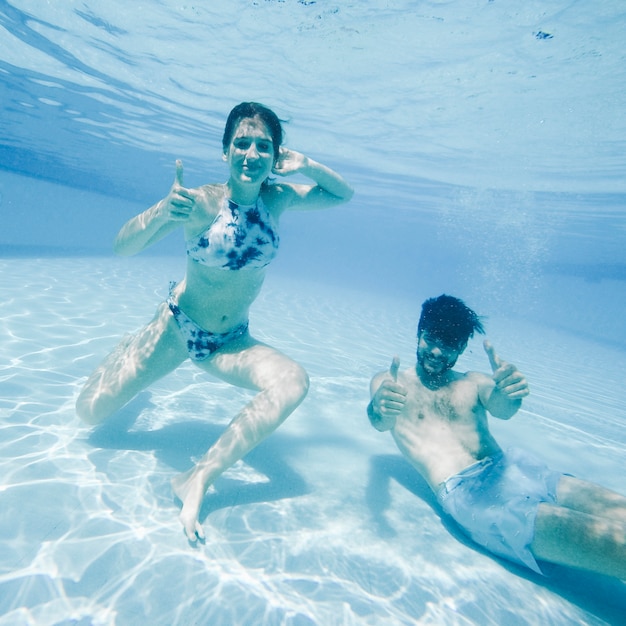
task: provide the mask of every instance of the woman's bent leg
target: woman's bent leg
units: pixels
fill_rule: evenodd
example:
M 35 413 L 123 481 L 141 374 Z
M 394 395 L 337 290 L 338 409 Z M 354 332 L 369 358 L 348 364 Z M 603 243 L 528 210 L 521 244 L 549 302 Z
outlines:
M 183 503 L 180 518 L 189 541 L 195 541 L 197 536 L 203 539 L 204 535 L 198 520 L 202 500 L 208 488 L 219 475 L 243 457 L 278 427 L 304 399 L 308 391 L 309 379 L 304 369 L 288 357 L 270 347 L 249 339 L 247 346 L 237 352 L 231 351 L 219 353 L 205 366 L 208 371 L 235 385 L 260 390 L 253 400 L 233 419 L 224 432 L 193 469 L 176 477 L 172 482 L 175 494 Z
M 84 386 L 77 400 L 76 409 L 79 417 L 89 424 L 98 424 L 123 406 L 141 391 L 179 366 L 188 357 L 173 318 L 166 304 L 160 305 L 154 318 L 148 325 L 133 335 L 125 337 L 109 356 L 105 359 L 91 375 Z

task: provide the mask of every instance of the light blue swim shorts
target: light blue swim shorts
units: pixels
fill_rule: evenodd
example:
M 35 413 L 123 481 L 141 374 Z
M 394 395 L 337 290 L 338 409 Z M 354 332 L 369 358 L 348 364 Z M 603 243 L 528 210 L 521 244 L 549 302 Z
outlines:
M 494 554 L 527 567 L 538 573 L 542 573 L 529 547 L 534 537 L 534 527 L 538 504 L 542 502 L 556 503 L 556 487 L 562 474 L 548 468 L 543 462 L 524 450 L 512 448 L 505 453 L 483 459 L 446 480 L 437 492 L 437 498 L 444 511 L 453 518 L 468 536 Z

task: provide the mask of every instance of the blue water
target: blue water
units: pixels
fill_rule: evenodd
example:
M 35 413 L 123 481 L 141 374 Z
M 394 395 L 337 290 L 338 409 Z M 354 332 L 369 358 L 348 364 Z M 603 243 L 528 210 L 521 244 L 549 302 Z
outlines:
M 459 296 L 486 316 L 490 339 L 529 377 L 532 393 L 513 421 L 494 425 L 497 439 L 534 448 L 553 466 L 626 493 L 623 476 L 626 457 L 624 372 L 626 368 L 626 67 L 623 43 L 626 19 L 620 3 L 463 1 L 415 2 L 279 0 L 224 0 L 210 3 L 0 1 L 0 338 L 0 625 L 269 624 L 618 624 L 626 612 L 623 584 L 558 568 L 550 579 L 536 578 L 473 548 L 443 525 L 427 492 L 387 437 L 370 430 L 364 416 L 369 378 L 398 353 L 406 365 L 412 358 L 416 317 L 422 299 L 445 291 Z M 312 377 L 310 397 L 277 433 L 217 483 L 202 512 L 208 544 L 193 551 L 183 538 L 168 484 L 172 475 L 188 466 L 248 396 L 186 367 L 152 387 L 105 429 L 92 432 L 77 420 L 72 405 L 85 376 L 122 335 L 146 323 L 172 280 L 184 273 L 180 236 L 172 235 L 148 253 L 126 260 L 111 257 L 111 241 L 122 223 L 168 192 L 176 158 L 183 158 L 187 185 L 226 180 L 220 145 L 224 118 L 233 105 L 249 98 L 266 103 L 287 120 L 287 144 L 339 170 L 357 189 L 351 204 L 328 211 L 284 216 L 281 250 L 253 312 L 254 333 L 302 363 Z M 488 365 L 479 345 L 471 345 L 461 366 L 485 370 Z

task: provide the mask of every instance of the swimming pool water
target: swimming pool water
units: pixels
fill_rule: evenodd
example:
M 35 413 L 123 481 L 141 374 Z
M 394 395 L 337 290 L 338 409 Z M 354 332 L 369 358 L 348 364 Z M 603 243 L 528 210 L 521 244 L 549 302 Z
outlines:
M 624 374 L 626 363 L 626 239 L 623 17 L 620 3 L 526 2 L 521 6 L 495 0 L 430 2 L 241 0 L 196 4 L 157 0 L 146 3 L 0 0 L 0 217 L 0 465 L 0 625 L 175 625 L 620 624 L 626 611 L 624 586 L 618 582 L 558 567 L 544 580 L 478 551 L 442 521 L 424 484 L 399 455 L 389 436 L 372 431 L 365 416 L 369 379 L 398 353 L 404 365 L 413 361 L 415 325 L 422 300 L 445 291 L 459 296 L 487 318 L 488 337 L 529 378 L 532 393 L 513 421 L 492 424 L 498 441 L 534 448 L 550 465 L 624 493 L 623 469 L 626 456 Z M 74 415 L 75 396 L 88 373 L 121 336 L 145 323 L 184 270 L 181 238 L 173 234 L 150 254 L 128 259 L 111 258 L 111 241 L 122 223 L 168 192 L 176 158 L 184 159 L 187 185 L 225 179 L 220 142 L 224 117 L 235 103 L 252 98 L 266 103 L 287 119 L 287 144 L 335 167 L 356 186 L 351 204 L 329 211 L 284 216 L 281 251 L 250 319 L 254 333 L 305 365 L 313 383 L 307 400 L 273 436 L 216 482 L 201 511 L 207 544 L 191 549 L 182 534 L 168 480 L 198 458 L 248 396 L 186 365 L 142 394 L 102 429 L 91 430 Z M 486 370 L 489 364 L 478 342 L 464 356 L 460 367 Z

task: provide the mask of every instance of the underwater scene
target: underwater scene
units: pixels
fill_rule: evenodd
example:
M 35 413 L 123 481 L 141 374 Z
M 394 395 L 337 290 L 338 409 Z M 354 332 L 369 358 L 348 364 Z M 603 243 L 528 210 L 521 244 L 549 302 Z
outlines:
M 414 452 L 439 465 L 435 444 L 372 428 L 387 414 L 370 382 L 379 371 L 395 382 L 421 377 L 417 324 L 424 300 L 446 294 L 462 299 L 485 325 L 455 352 L 457 372 L 481 372 L 488 381 L 511 362 L 524 401 L 508 400 L 515 415 L 488 416 L 489 430 L 502 449 L 527 449 L 557 472 L 626 496 L 626 115 L 626 15 L 620 2 L 465 0 L 217 0 L 210 2 L 90 0 L 0 0 L 0 614 L 0 626 L 205 626 L 626 625 L 626 576 L 602 570 L 541 561 L 541 573 L 495 553 L 468 537 L 448 514 Z M 218 266 L 214 226 L 225 210 L 247 250 L 235 267 Z M 284 134 L 281 151 L 272 125 L 258 114 L 241 115 L 228 132 L 227 118 L 234 106 L 260 102 L 278 115 Z M 623 554 L 625 520 L 618 511 L 608 524 Z M 464 429 L 449 405 L 451 431 Z M 499 356 L 482 347 L 485 336 Z

